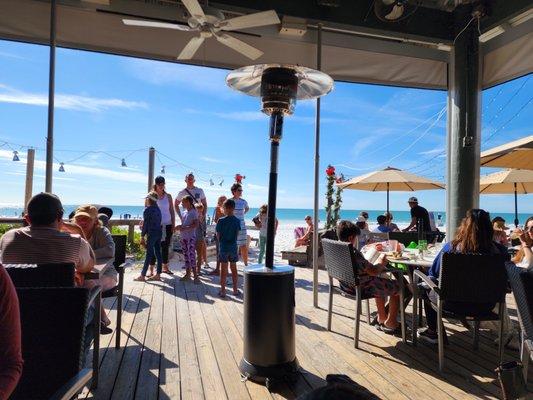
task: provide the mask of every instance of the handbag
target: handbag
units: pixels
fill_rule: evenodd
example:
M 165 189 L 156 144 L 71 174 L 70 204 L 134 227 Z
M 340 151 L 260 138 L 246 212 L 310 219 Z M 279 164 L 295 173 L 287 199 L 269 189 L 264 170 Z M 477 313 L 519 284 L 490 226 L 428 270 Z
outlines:
M 527 388 L 524 377 L 522 364 L 516 361 L 512 361 L 510 362 L 503 363 L 494 371 L 498 374 L 498 378 L 502 391 L 504 400 L 526 400 Z

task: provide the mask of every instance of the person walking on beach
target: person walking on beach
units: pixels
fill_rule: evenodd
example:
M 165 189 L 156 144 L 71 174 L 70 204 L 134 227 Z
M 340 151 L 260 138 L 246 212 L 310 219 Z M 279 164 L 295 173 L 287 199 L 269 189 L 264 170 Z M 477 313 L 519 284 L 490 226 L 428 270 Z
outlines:
M 406 232 L 412 230 L 418 230 L 421 223 L 424 232 L 431 232 L 431 228 L 428 210 L 418 204 L 418 199 L 415 197 L 410 197 L 408 201 L 409 206 L 411 209 L 411 221 L 408 227 L 401 231 Z
M 182 281 L 190 280 L 192 270 L 194 278 L 194 283 L 196 284 L 200 283 L 196 268 L 196 229 L 198 225 L 198 214 L 194 206 L 194 199 L 188 195 L 182 198 L 182 202 L 185 209 L 182 215 L 182 224 L 176 226 L 175 230 L 180 230 L 181 234 L 180 242 L 185 262 L 185 266 L 186 272 L 184 276 L 179 279 Z
M 213 221 L 216 225 L 220 219 L 224 216 L 224 209 L 223 205 L 226 200 L 226 196 L 220 196 L 217 201 L 217 205 L 214 211 L 213 216 Z M 215 233 L 215 242 L 217 258 L 216 263 L 216 267 L 211 273 L 211 275 L 219 275 L 220 271 L 220 262 L 218 257 L 219 249 L 219 241 L 217 236 Z
M 267 235 L 268 206 L 267 204 L 264 204 L 260 207 L 259 212 L 254 219 L 254 223 L 256 220 L 259 223 L 255 225 L 260 229 L 259 238 L 259 248 L 258 263 L 262 265 L 264 254 L 265 254 Z M 275 231 L 277 231 L 278 225 L 278 221 L 276 217 L 275 227 Z
M 156 274 L 148 278 L 148 280 L 159 281 L 161 280 L 160 276 L 162 269 L 161 239 L 162 237 L 161 212 L 157 204 L 158 196 L 156 192 L 149 192 L 145 198 L 145 209 L 143 213 L 143 224 L 141 234 L 141 245 L 146 246 L 146 255 L 141 275 L 134 279 L 136 281 L 145 281 L 150 262 L 153 256 L 155 256 L 157 260 L 157 265 Z
M 173 276 L 173 272 L 169 268 L 169 251 L 175 224 L 175 212 L 174 210 L 172 196 L 165 191 L 165 179 L 162 175 L 155 178 L 155 184 L 153 185 L 153 189 L 157 194 L 158 197 L 157 204 L 161 212 L 164 232 L 161 244 L 162 260 L 162 272 Z M 150 264 L 150 272 L 148 276 L 152 276 L 153 274 L 154 268 L 156 261 L 155 257 L 152 257 Z
M 245 223 L 244 214 L 248 212 L 249 208 L 248 204 L 245 200 L 241 198 L 243 190 L 241 184 L 236 183 L 232 185 L 231 190 L 233 197 L 232 199 L 235 203 L 234 211 L 234 215 L 240 220 L 241 226 L 237 240 L 237 244 L 243 261 L 246 267 L 248 264 L 248 249 L 247 232 Z
M 216 255 L 220 262 L 220 286 L 219 297 L 225 297 L 226 293 L 225 288 L 229 262 L 232 275 L 233 289 L 233 295 L 240 295 L 238 287 L 238 277 L 236 263 L 238 259 L 238 254 L 237 239 L 241 230 L 241 222 L 238 218 L 234 216 L 235 204 L 234 200 L 228 198 L 224 203 L 225 216 L 219 219 L 216 226 L 216 232 L 219 242 L 219 253 Z
M 191 172 L 185 176 L 186 187 L 178 193 L 174 203 L 175 209 L 179 217 L 183 222 L 182 214 L 180 209 L 180 205 L 182 201 L 185 196 L 190 196 L 193 200 L 193 205 L 200 203 L 203 205 L 205 214 L 207 211 L 207 204 L 206 197 L 203 190 L 195 186 L 195 179 L 194 174 Z

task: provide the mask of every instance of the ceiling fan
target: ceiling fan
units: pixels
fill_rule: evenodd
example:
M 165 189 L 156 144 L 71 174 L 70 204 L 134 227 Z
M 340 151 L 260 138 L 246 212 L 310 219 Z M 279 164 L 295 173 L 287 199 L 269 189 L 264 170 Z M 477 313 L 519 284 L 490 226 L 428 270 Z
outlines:
M 170 29 L 193 32 L 199 32 L 199 36 L 193 37 L 182 50 L 176 59 L 185 60 L 192 59 L 194 55 L 200 47 L 206 38 L 214 37 L 219 42 L 227 46 L 253 60 L 258 58 L 264 53 L 253 46 L 223 32 L 226 31 L 278 24 L 280 23 L 277 13 L 273 10 L 265 11 L 241 16 L 225 20 L 223 13 L 219 10 L 207 7 L 205 13 L 197 0 L 181 0 L 190 15 L 187 24 L 171 23 L 154 21 L 127 19 L 123 19 L 124 25 L 133 26 Z

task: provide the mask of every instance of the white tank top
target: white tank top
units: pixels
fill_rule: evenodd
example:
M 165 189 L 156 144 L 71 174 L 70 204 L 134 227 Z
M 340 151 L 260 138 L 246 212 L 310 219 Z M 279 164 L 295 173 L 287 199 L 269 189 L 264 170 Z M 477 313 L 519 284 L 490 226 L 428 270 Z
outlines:
M 162 216 L 162 225 L 167 226 L 165 225 L 170 225 L 172 222 L 169 202 L 168 195 L 169 194 L 165 193 L 164 197 L 160 199 L 156 200 Z

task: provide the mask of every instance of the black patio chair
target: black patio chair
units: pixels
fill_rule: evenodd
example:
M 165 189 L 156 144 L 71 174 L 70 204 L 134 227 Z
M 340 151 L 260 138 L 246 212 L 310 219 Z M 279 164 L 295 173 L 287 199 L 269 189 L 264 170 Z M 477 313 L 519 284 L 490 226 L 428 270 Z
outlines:
M 418 233 L 415 231 L 411 232 L 389 232 L 389 240 L 396 240 L 400 243 L 407 247 L 411 242 L 419 243 L 418 242 Z
M 75 285 L 75 265 L 72 263 L 56 263 L 54 264 L 8 264 L 4 266 L 16 288 L 41 288 L 45 287 L 68 288 L 73 288 Z M 91 291 L 91 302 L 87 305 L 95 307 L 91 324 L 93 331 L 93 357 L 92 361 L 93 367 L 91 388 L 96 388 L 98 384 L 99 372 L 100 325 L 101 295 L 101 290 L 100 286 L 96 286 Z
M 354 255 L 352 244 L 336 240 L 326 239 L 322 239 L 326 268 L 329 279 L 329 292 L 328 313 L 327 330 L 331 331 L 332 318 L 333 296 L 335 291 L 342 293 L 348 297 L 356 300 L 354 331 L 354 347 L 358 349 L 359 335 L 359 328 L 362 300 L 366 298 L 367 302 L 370 297 L 363 297 L 359 285 L 358 269 Z M 337 279 L 347 285 L 355 287 L 356 295 L 352 296 L 348 295 L 338 287 L 334 285 L 333 279 Z M 405 320 L 404 308 L 400 307 L 401 312 L 402 340 L 406 343 Z M 403 275 L 398 278 L 400 285 L 400 304 L 403 304 Z M 390 269 L 388 272 L 402 275 L 401 271 Z
M 121 320 L 122 320 L 124 273 L 126 265 L 126 251 L 127 235 L 112 235 L 115 246 L 114 260 L 113 265 L 118 274 L 118 284 L 114 287 L 103 292 L 102 293 L 102 298 L 117 297 L 117 316 L 115 340 L 115 347 L 116 349 L 120 348 L 121 330 Z
M 479 326 L 481 321 L 500 320 L 499 345 L 499 363 L 501 363 L 503 355 L 503 320 L 507 287 L 507 279 L 503 255 L 494 255 L 443 253 L 442 258 L 438 285 L 420 270 L 414 270 L 413 325 L 413 344 L 416 345 L 416 334 L 418 326 L 418 320 L 417 315 L 419 282 L 423 281 L 427 287 L 436 293 L 437 303 L 432 305 L 437 312 L 438 345 L 439 357 L 439 370 L 443 372 L 444 364 L 444 352 L 445 330 L 443 322 L 444 318 L 473 322 L 473 348 L 477 350 L 479 339 Z M 454 304 L 454 310 L 462 307 L 468 310 L 469 306 L 493 303 L 498 304 L 498 314 L 492 311 L 463 313 L 446 310 L 446 304 Z
M 527 270 L 517 267 L 513 262 L 506 262 L 507 273 L 518 310 L 519 322 L 521 330 L 521 361 L 523 366 L 524 378 L 527 383 L 529 359 L 533 359 L 533 270 Z
M 22 340 L 22 354 L 24 361 L 22 376 L 10 400 L 71 399 L 91 380 L 92 372 L 89 368 L 83 369 L 85 331 L 88 306 L 99 294 L 98 290 L 92 292 L 87 288 L 62 287 L 30 288 L 17 288 L 20 309 Z

